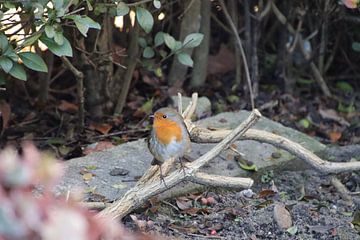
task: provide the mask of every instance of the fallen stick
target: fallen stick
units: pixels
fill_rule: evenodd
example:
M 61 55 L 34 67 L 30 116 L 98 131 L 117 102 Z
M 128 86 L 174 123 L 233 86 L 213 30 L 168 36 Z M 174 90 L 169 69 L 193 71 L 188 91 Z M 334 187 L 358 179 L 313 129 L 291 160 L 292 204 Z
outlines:
M 341 172 L 350 171 L 360 170 L 360 162 L 332 162 L 326 161 L 322 159 L 315 154 L 308 150 L 298 143 L 292 141 L 284 137 L 271 133 L 262 130 L 250 129 L 242 135 L 241 139 L 252 140 L 270 144 L 277 147 L 285 150 L 311 165 L 317 170 L 324 173 L 337 173 Z M 212 131 L 208 129 L 198 127 L 193 124 L 190 128 L 192 129 L 190 133 L 191 138 L 194 142 L 203 143 L 215 143 L 221 141 L 232 130 L 218 130 Z
M 261 116 L 260 112 L 255 109 L 248 118 L 232 131 L 219 143 L 211 150 L 191 163 L 187 164 L 184 169 L 178 169 L 170 173 L 168 176 L 164 177 L 167 187 L 159 180 L 159 171 L 157 171 L 157 166 L 150 167 L 150 168 L 139 181 L 137 185 L 131 189 L 121 198 L 113 203 L 98 214 L 99 217 L 106 216 L 114 218 L 121 218 L 143 204 L 152 197 L 174 186 L 183 181 L 187 180 L 196 182 L 209 184 L 210 183 L 208 174 L 199 174 L 198 171 L 201 166 L 205 164 L 220 153 L 224 149 L 225 149 L 233 142 L 246 132 L 249 128 L 257 122 Z M 212 183 L 218 186 L 230 186 L 239 185 L 236 187 L 249 188 L 253 185 L 253 180 L 249 178 L 242 178 L 229 184 L 228 182 L 224 181 L 224 177 L 214 176 Z M 171 166 L 168 162 L 166 161 L 167 166 Z M 225 181 L 230 179 L 225 177 Z M 215 182 L 217 178 L 219 181 Z

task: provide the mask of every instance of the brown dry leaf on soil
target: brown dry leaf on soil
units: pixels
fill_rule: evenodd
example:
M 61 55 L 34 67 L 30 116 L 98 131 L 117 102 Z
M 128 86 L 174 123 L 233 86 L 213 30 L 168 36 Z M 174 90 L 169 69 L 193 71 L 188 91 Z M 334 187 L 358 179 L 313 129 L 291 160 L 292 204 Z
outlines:
M 102 151 L 116 146 L 112 143 L 108 141 L 101 141 L 96 143 L 95 143 L 88 146 L 83 150 L 83 154 L 86 155 L 88 155 L 94 152 Z
M 180 197 L 176 198 L 176 203 L 179 209 L 181 210 L 185 210 L 193 207 L 192 200 L 189 199 L 185 197 Z
M 338 141 L 342 136 L 342 133 L 337 131 L 332 131 L 330 132 L 329 132 L 328 136 L 331 142 L 334 143 Z
M 64 100 L 61 100 L 59 106 L 58 104 L 58 109 L 62 111 L 72 113 L 76 113 L 78 111 L 78 107 L 77 105 Z
M 104 135 L 109 133 L 109 132 L 112 128 L 113 126 L 109 124 L 105 123 L 92 123 L 89 125 L 89 129 L 98 131 L 99 132 Z
M 273 212 L 275 220 L 280 229 L 287 229 L 291 227 L 292 225 L 292 220 L 290 212 L 286 209 L 284 204 L 278 203 L 276 203 L 274 207 L 274 211 Z
M 260 198 L 264 198 L 271 197 L 277 194 L 276 193 L 274 190 L 270 189 L 265 189 L 261 191 L 260 190 L 259 197 Z

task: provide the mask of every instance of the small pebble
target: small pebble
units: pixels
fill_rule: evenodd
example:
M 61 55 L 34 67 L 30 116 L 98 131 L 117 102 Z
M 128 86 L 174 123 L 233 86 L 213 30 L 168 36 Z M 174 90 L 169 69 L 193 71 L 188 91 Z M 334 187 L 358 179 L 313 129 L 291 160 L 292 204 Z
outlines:
M 277 159 L 281 157 L 281 153 L 279 152 L 273 152 L 271 155 L 271 157 Z
M 254 191 L 253 193 L 252 189 L 244 189 L 246 190 L 242 190 L 239 194 L 239 195 L 244 197 L 251 198 L 254 196 Z
M 112 169 L 109 174 L 112 176 L 124 176 L 128 174 L 130 172 L 127 170 L 122 168 L 116 167 Z
M 234 168 L 234 164 L 230 163 L 227 165 L 227 169 L 229 170 L 233 170 Z

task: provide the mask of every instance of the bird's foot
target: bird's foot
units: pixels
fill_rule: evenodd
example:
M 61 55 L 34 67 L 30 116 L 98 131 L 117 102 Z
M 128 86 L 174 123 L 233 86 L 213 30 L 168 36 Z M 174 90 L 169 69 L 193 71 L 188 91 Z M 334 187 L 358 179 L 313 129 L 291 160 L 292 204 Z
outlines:
M 160 169 L 160 176 L 159 174 L 160 180 L 164 185 L 168 190 L 169 188 L 166 183 L 164 177 L 163 173 L 162 175 L 162 170 L 161 166 L 158 167 L 160 167 L 159 171 Z
M 182 158 L 179 158 L 180 166 L 181 170 L 182 169 L 184 176 L 186 176 L 186 171 L 184 170 L 189 169 L 186 165 L 186 164 L 183 163 Z

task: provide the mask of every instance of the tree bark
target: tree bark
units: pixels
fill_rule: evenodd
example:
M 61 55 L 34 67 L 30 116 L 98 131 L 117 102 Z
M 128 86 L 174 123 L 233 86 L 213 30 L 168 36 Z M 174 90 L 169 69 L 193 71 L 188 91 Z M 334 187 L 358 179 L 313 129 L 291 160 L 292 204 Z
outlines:
M 136 22 L 135 25 L 132 31 L 130 40 L 130 44 L 128 50 L 128 57 L 127 57 L 125 65 L 127 66 L 127 69 L 124 76 L 124 79 L 122 87 L 114 112 L 115 115 L 118 115 L 122 113 L 124 107 L 126 102 L 126 98 L 128 94 L 133 74 L 134 71 L 137 64 L 138 51 L 139 49 L 138 44 L 139 30 L 139 26 Z
M 184 16 L 181 22 L 179 41 L 183 41 L 187 35 L 191 33 L 198 32 L 200 24 L 200 17 L 199 19 L 201 5 L 201 1 L 195 0 L 186 0 L 185 3 L 184 11 Z M 182 64 L 178 61 L 176 56 L 173 61 L 171 66 L 168 80 L 170 86 L 174 86 L 181 87 L 186 77 L 188 67 Z M 193 49 L 189 48 L 184 50 L 185 53 L 192 55 Z
M 210 0 L 201 0 L 201 10 L 200 14 L 201 14 L 200 28 L 199 32 L 205 34 L 201 44 L 195 49 L 194 58 L 194 65 L 192 73 L 192 78 L 190 84 L 191 87 L 199 87 L 205 84 L 207 73 L 207 69 L 209 49 L 211 31 L 210 28 L 211 4 Z

